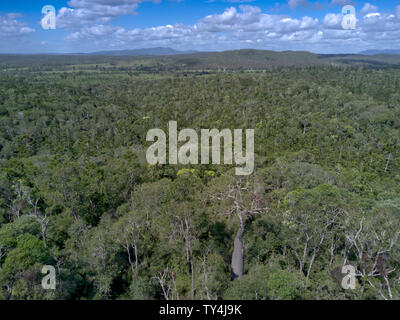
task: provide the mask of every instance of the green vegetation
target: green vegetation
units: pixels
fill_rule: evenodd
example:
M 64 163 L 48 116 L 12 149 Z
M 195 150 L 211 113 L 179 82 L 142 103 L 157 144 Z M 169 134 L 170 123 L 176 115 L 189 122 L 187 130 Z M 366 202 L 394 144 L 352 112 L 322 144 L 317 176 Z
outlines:
M 400 254 L 400 72 L 390 56 L 364 57 L 364 63 L 355 57 L 324 57 L 303 53 L 272 53 L 247 50 L 233 53 L 183 55 L 167 57 L 124 57 L 2 56 L 0 78 L 0 299 L 400 299 Z M 255 129 L 255 173 L 248 177 L 235 177 L 233 166 L 202 165 L 196 166 L 149 166 L 145 159 L 147 130 L 154 128 L 166 130 L 169 120 L 177 121 L 179 128 Z M 244 270 L 237 280 L 231 279 L 231 261 L 236 238 L 244 249 Z M 42 290 L 40 269 L 44 265 L 54 265 L 57 272 L 57 290 Z M 341 266 L 345 264 L 355 265 L 358 273 L 355 290 L 342 290 Z M 386 68 L 378 68 L 380 59 Z

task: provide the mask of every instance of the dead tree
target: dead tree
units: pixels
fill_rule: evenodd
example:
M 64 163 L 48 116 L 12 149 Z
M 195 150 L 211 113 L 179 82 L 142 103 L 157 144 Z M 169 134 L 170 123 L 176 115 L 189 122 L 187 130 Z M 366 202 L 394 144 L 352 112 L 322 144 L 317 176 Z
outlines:
M 31 197 L 30 193 L 27 193 L 27 201 L 30 206 L 30 210 L 29 211 L 28 216 L 34 217 L 41 227 L 41 231 L 40 232 L 43 240 L 44 246 L 45 247 L 47 247 L 47 240 L 46 236 L 47 232 L 47 226 L 49 222 L 49 218 L 48 218 L 47 214 L 42 213 L 39 209 L 38 204 L 40 200 L 40 198 L 35 199 L 37 200 L 32 200 Z
M 6 255 L 6 251 L 7 251 L 5 246 L 4 245 L 0 245 L 0 260 Z
M 330 242 L 330 258 L 332 263 L 334 255 L 335 245 L 334 235 L 341 226 L 340 222 L 343 211 L 336 206 L 326 205 L 319 207 L 303 207 L 295 201 L 293 201 L 289 210 L 283 214 L 283 219 L 295 237 L 290 237 L 288 244 L 299 264 L 299 272 L 304 273 L 307 279 L 310 277 L 312 269 L 317 258 L 326 242 Z
M 127 253 L 128 257 L 128 261 L 131 267 L 132 275 L 136 274 L 138 267 L 138 239 L 140 234 L 139 231 L 139 227 L 137 223 L 131 219 L 127 223 L 127 224 L 122 231 L 122 237 L 117 237 L 116 242 L 124 248 Z M 132 260 L 132 249 L 135 261 Z
M 176 284 L 176 278 L 175 273 L 170 270 L 168 266 L 163 270 L 165 271 L 161 272 L 157 272 L 159 273 L 151 279 L 155 280 L 160 286 L 162 290 L 165 300 L 179 300 L 179 295 L 177 291 Z
M 23 209 L 25 204 L 24 197 L 24 189 L 21 182 L 20 184 L 15 185 L 14 188 L 15 199 L 14 200 L 11 196 L 9 200 L 11 202 L 8 206 L 10 210 L 11 214 L 10 215 L 10 221 L 14 220 L 20 217 L 22 209 Z
M 192 233 L 193 225 L 191 219 L 190 214 L 186 213 L 182 217 L 178 215 L 174 216 L 175 222 L 176 230 L 173 230 L 178 233 L 180 237 L 182 237 L 184 241 L 184 247 L 186 255 L 187 262 L 189 267 L 189 271 L 191 276 L 191 289 L 190 296 L 192 300 L 194 299 L 195 285 L 195 273 L 194 266 L 193 247 L 192 243 L 194 242 L 195 238 Z
M 209 266 L 207 264 L 207 257 L 210 253 L 210 249 L 208 248 L 207 248 L 201 259 L 200 270 L 200 275 L 201 287 L 202 285 L 204 291 L 202 293 L 205 291 L 205 293 L 207 300 L 216 300 L 218 299 L 217 295 L 213 296 L 211 291 L 209 288 L 209 279 L 211 271 Z
M 39 209 L 39 205 L 40 197 L 33 199 L 32 198 L 30 189 L 26 187 L 21 183 L 15 186 L 16 199 L 8 206 L 11 210 L 11 214 L 14 219 L 18 219 L 22 214 L 27 212 L 26 216 L 33 217 L 38 222 L 41 227 L 41 231 L 40 231 L 42 238 L 45 247 L 47 247 L 47 241 L 46 237 L 47 231 L 47 226 L 49 222 L 49 217 Z
M 363 217 L 359 220 L 358 225 L 349 223 L 346 232 L 346 247 L 344 251 L 344 260 L 343 265 L 346 265 L 350 255 L 358 257 L 358 267 L 356 271 L 356 277 L 363 278 L 371 287 L 375 289 L 384 300 L 394 300 L 390 277 L 396 270 L 396 268 L 388 266 L 390 256 L 396 254 L 395 250 L 398 250 L 398 244 L 400 233 L 394 221 L 386 219 L 382 212 L 382 215 L 373 217 L 369 222 Z M 379 278 L 384 280 L 380 282 L 373 279 L 379 279 Z M 349 220 L 354 218 L 349 216 Z
M 239 179 L 234 183 L 229 185 L 227 193 L 220 194 L 215 197 L 219 200 L 227 200 L 231 201 L 232 205 L 226 214 L 231 215 L 235 213 L 239 220 L 239 226 L 234 241 L 234 245 L 231 263 L 231 273 L 232 279 L 240 278 L 243 276 L 244 266 L 244 251 L 243 236 L 245 228 L 246 219 L 256 215 L 261 214 L 267 211 L 261 198 L 255 191 L 250 184 L 250 182 L 243 179 Z
M 385 167 L 385 170 L 383 171 L 387 172 L 389 168 L 389 165 L 391 160 L 392 154 L 390 153 L 387 160 Z

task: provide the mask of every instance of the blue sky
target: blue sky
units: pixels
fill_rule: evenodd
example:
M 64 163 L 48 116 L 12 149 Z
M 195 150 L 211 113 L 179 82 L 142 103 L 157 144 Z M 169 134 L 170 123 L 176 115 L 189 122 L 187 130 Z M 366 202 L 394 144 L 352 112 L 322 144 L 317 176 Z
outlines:
M 356 1 L 346 0 L 293 0 L 277 1 L 255 0 L 161 0 L 154 1 L 134 0 L 14 0 L 0 2 L 0 53 L 42 53 L 55 52 L 60 53 L 142 48 L 161 46 L 184 50 L 218 51 L 231 49 L 248 48 L 279 50 L 305 50 L 323 53 L 338 53 L 357 52 L 369 49 L 400 49 L 400 0 L 393 1 L 385 0 Z M 353 4 L 357 12 L 357 25 L 355 30 L 344 30 L 341 25 L 342 17 L 341 8 L 347 4 Z M 43 16 L 41 10 L 44 5 L 53 5 L 57 12 L 57 30 L 43 30 L 40 23 Z

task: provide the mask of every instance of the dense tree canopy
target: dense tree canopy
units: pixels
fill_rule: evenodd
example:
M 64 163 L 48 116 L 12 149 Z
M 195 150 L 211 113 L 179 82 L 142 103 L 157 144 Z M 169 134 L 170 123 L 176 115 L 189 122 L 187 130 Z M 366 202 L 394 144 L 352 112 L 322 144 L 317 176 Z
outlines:
M 138 67 L 132 71 L 98 66 L 98 73 L 85 66 L 72 71 L 35 65 L 0 73 L 0 299 L 399 299 L 400 235 L 400 72 L 396 69 L 373 69 L 327 66 L 250 71 L 164 72 L 148 72 Z M 166 130 L 169 120 L 177 121 L 179 128 L 255 129 L 255 173 L 248 177 L 235 176 L 233 166 L 215 165 L 182 166 L 176 165 L 151 166 L 146 163 L 146 132 L 154 127 Z M 238 233 L 243 247 L 243 272 L 238 279 L 231 279 L 231 262 Z M 42 290 L 40 269 L 45 264 L 56 266 L 57 290 Z M 341 289 L 341 267 L 345 264 L 355 265 L 357 272 L 356 290 Z

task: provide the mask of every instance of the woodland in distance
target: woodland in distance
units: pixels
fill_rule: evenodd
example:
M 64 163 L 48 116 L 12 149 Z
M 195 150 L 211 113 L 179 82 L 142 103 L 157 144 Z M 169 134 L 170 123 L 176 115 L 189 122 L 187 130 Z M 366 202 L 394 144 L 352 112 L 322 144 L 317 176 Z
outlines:
M 201 53 L 155 57 L 59 56 L 0 56 L 0 299 L 125 300 L 223 299 L 268 300 L 284 299 L 383 300 L 400 299 L 400 56 L 316 55 L 305 52 L 281 52 L 242 50 L 222 53 Z M 166 129 L 170 120 L 177 121 L 179 130 L 186 128 L 249 129 L 255 129 L 255 170 L 251 176 L 236 176 L 232 165 L 148 165 L 145 155 L 150 143 L 146 141 L 146 133 L 153 128 Z M 55 266 L 57 274 L 57 290 L 44 290 L 41 285 L 43 264 Z M 347 291 L 341 287 L 343 265 L 353 265 L 357 272 L 356 289 Z M 243 252 L 235 262 L 244 267 L 239 274 L 232 274 L 232 257 L 235 249 Z

